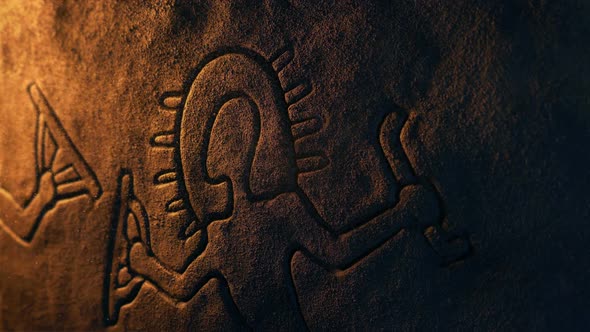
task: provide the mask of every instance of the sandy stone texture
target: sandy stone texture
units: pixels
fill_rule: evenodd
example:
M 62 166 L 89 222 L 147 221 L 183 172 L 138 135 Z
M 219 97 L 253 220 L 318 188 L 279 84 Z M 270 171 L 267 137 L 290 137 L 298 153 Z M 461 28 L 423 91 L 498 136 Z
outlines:
M 556 1 L 433 1 L 179 0 L 135 1 L 2 0 L 0 12 L 0 330 L 433 330 L 580 330 L 590 325 L 590 223 L 590 2 L 582 0 Z

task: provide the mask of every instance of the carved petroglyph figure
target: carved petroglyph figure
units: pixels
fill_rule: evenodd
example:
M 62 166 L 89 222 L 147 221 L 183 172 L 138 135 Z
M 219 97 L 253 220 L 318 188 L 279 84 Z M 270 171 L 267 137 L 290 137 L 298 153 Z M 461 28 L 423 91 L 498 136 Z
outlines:
M 52 209 L 57 201 L 87 194 L 95 200 L 101 195 L 101 188 L 95 176 L 74 145 L 39 87 L 33 83 L 26 89 L 37 112 L 36 156 L 37 170 L 37 182 L 35 191 L 30 199 L 22 206 L 15 201 L 10 193 L 0 187 L 0 226 L 18 242 L 27 246 L 33 239 L 41 221 L 47 212 Z
M 208 242 L 204 250 L 182 272 L 170 269 L 154 255 L 150 248 L 148 223 L 142 210 L 124 202 L 117 220 L 128 225 L 117 227 L 113 265 L 109 274 L 108 293 L 108 322 L 114 325 L 121 305 L 132 301 L 140 286 L 147 280 L 175 301 L 188 301 L 212 278 L 217 278 L 228 287 L 236 306 L 247 323 L 254 328 L 269 329 L 278 327 L 307 328 L 300 312 L 290 270 L 290 260 L 295 252 L 301 251 L 329 270 L 347 269 L 403 229 L 424 230 L 440 222 L 439 202 L 433 187 L 416 179 L 398 139 L 406 118 L 402 114 L 390 113 L 381 127 L 381 144 L 392 170 L 402 186 L 396 204 L 360 226 L 342 234 L 336 234 L 328 229 L 314 206 L 297 184 L 297 174 L 316 171 L 330 164 L 323 153 L 301 153 L 295 149 L 295 140 L 319 130 L 318 119 L 302 119 L 289 108 L 313 91 L 308 81 L 288 86 L 279 79 L 279 72 L 293 57 L 293 50 L 288 47 L 267 60 L 251 50 L 239 48 L 223 50 L 207 57 L 199 67 L 187 94 L 167 93 L 161 104 L 180 113 L 176 132 L 161 132 L 151 140 L 154 146 L 176 149 L 177 170 L 160 173 L 157 178 L 175 182 L 187 197 L 172 200 L 168 209 L 175 211 L 187 209 L 194 215 L 197 232 L 193 236 L 207 235 Z M 128 176 L 123 182 L 121 197 L 131 197 L 129 202 L 137 201 L 132 191 L 125 193 L 130 188 Z

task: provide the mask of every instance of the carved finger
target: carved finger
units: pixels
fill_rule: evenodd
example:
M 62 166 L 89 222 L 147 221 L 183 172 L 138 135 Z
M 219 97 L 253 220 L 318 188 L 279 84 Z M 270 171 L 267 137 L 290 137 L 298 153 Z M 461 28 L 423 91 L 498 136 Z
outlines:
M 123 267 L 118 271 L 117 278 L 117 285 L 120 286 L 124 286 L 128 284 L 132 279 L 133 277 L 127 267 Z
M 126 234 L 127 240 L 131 243 L 139 241 L 141 241 L 141 238 L 140 233 L 138 227 L 138 222 L 134 214 L 133 213 L 129 213 L 126 222 Z

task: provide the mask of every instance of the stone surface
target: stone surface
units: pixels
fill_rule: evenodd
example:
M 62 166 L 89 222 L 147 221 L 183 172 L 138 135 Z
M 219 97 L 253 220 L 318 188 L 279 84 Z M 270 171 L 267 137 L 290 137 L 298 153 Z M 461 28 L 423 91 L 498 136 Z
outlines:
M 590 324 L 590 255 L 587 246 L 590 235 L 590 119 L 589 4 L 585 1 L 286 1 L 41 1 L 3 0 L 0 5 L 0 330 L 233 330 L 348 329 L 443 330 L 582 329 Z

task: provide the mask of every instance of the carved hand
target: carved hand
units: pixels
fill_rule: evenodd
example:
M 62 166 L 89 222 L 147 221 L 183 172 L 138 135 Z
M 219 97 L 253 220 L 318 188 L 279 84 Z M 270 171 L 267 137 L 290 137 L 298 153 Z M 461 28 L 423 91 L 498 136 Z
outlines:
M 130 247 L 129 254 L 129 269 L 135 273 L 140 275 L 144 275 L 148 273 L 147 269 L 145 265 L 149 259 L 148 250 L 146 246 L 141 242 L 136 242 Z
M 408 214 L 412 216 L 415 220 L 417 227 L 425 228 L 438 222 L 440 215 L 440 203 L 433 187 L 421 184 L 419 185 L 410 185 L 403 188 L 400 194 L 400 203 L 404 204 Z
M 53 178 L 53 174 L 49 171 L 47 171 L 41 176 L 39 184 L 39 193 L 38 193 L 40 201 L 42 202 L 42 206 L 45 206 L 51 203 L 55 199 L 56 193 L 56 186 Z

